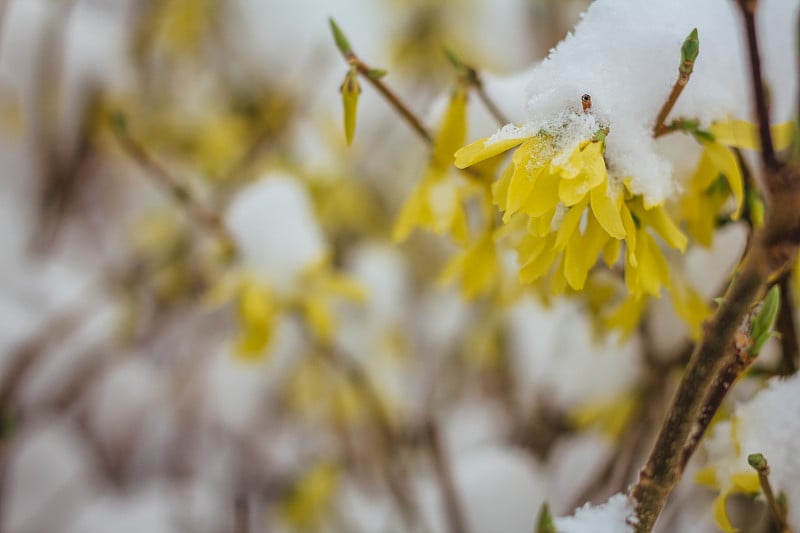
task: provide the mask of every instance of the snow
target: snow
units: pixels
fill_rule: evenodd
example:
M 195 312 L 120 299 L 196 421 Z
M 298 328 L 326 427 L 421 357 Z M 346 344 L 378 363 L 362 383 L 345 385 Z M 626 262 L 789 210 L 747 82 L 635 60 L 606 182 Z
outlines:
M 773 378 L 768 385 L 749 401 L 737 405 L 734 416 L 736 434 L 739 445 L 737 454 L 737 447 L 731 438 L 731 422 L 724 422 L 717 425 L 706 446 L 707 451 L 717 467 L 717 479 L 723 484 L 736 472 L 751 472 L 746 459 L 749 454 L 762 453 L 770 466 L 769 480 L 775 492 L 784 492 L 790 505 L 789 519 L 792 529 L 800 528 L 800 513 L 790 511 L 800 500 L 800 457 L 797 453 L 796 444 L 800 430 L 800 373 L 787 379 Z
M 565 123 L 564 114 L 581 115 L 580 111 L 568 111 L 577 107 L 583 94 L 588 93 L 592 98 L 591 114 L 611 126 L 606 147 L 606 157 L 612 177 L 619 181 L 632 177 L 631 185 L 634 192 L 643 195 L 648 204 L 659 203 L 677 193 L 672 161 L 660 153 L 651 133 L 655 118 L 677 77 L 681 45 L 694 27 L 699 31 L 700 51 L 691 79 L 668 118 L 684 117 L 698 119 L 704 125 L 731 116 L 753 121 L 742 25 L 733 3 L 726 0 L 710 0 L 700 3 L 690 0 L 643 2 L 636 0 L 598 0 L 591 5 L 573 32 L 553 50 L 548 58 L 534 69 L 529 83 L 528 120 L 520 129 L 511 125 L 492 137 L 492 142 L 507 138 L 531 135 L 541 130 L 553 131 Z M 762 55 L 765 59 L 765 76 L 771 88 L 774 121 L 789 121 L 796 84 L 794 56 L 785 52 L 793 49 L 794 22 L 798 8 L 797 0 L 765 0 L 758 5 Z M 586 136 L 586 121 L 568 121 L 566 139 L 556 139 L 558 149 L 568 148 L 577 136 Z
M 575 302 L 559 299 L 547 309 L 530 299 L 522 299 L 510 312 L 508 327 L 513 372 L 522 405 L 529 405 L 532 400 L 545 397 L 555 405 L 564 408 L 578 407 L 582 402 L 610 400 L 637 382 L 641 369 L 638 344 L 634 339 L 621 346 L 614 336 L 598 339 L 593 339 L 590 321 Z
M 226 218 L 226 222 L 235 239 L 242 254 L 244 263 L 255 271 L 263 275 L 272 288 L 279 291 L 289 291 L 294 288 L 301 274 L 310 267 L 323 259 L 327 251 L 323 236 L 315 219 L 308 194 L 297 180 L 286 174 L 273 172 L 241 190 L 230 205 Z
M 632 514 L 633 510 L 627 497 L 623 494 L 615 494 L 606 503 L 598 506 L 592 506 L 588 504 L 577 510 L 573 516 L 554 519 L 556 530 L 560 533 L 625 533 L 632 532 L 633 528 L 627 524 L 626 520 Z
M 480 447 L 461 453 L 456 453 L 451 460 L 453 480 L 468 531 L 476 532 L 511 533 L 534 530 L 537 510 L 549 491 L 539 465 L 522 451 L 506 446 L 497 445 Z M 420 492 L 423 516 L 427 517 L 432 533 L 448 531 L 440 497 L 440 488 L 432 482 L 423 486 Z

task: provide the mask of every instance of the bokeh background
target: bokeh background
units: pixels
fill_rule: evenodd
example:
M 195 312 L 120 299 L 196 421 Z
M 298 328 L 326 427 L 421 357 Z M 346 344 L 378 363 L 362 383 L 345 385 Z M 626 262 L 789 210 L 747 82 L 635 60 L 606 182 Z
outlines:
M 347 69 L 331 38 L 327 17 L 334 17 L 363 61 L 389 71 L 385 80 L 424 122 L 434 129 L 458 74 L 441 49 L 444 45 L 481 73 L 487 91 L 510 121 L 523 120 L 526 97 L 525 71 L 569 32 L 589 0 L 350 0 L 345 2 L 252 0 L 1 0 L 0 5 L 0 472 L 0 529 L 9 532 L 257 532 L 532 531 L 542 501 L 561 515 L 588 501 L 601 502 L 633 481 L 671 389 L 669 362 L 685 356 L 686 329 L 665 317 L 651 339 L 600 339 L 581 301 L 543 301 L 514 285 L 513 257 L 504 294 L 465 299 L 456 284 L 441 283 L 439 272 L 457 248 L 447 239 L 417 231 L 403 244 L 390 239 L 396 214 L 429 162 L 428 148 L 370 86 L 363 85 L 353 146 L 345 146 L 339 88 Z M 691 482 L 674 496 L 684 504 L 661 520 L 663 531 L 711 529 L 710 494 L 692 487 Z M 470 100 L 469 140 L 491 134 L 499 125 L 474 98 Z M 743 240 L 735 229 L 718 237 L 721 264 L 735 260 Z M 707 251 L 689 259 L 707 265 Z

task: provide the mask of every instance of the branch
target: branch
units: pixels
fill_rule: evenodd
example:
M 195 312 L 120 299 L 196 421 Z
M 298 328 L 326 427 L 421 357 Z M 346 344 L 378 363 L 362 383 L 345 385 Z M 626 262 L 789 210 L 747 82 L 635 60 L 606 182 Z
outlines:
M 657 116 L 653 130 L 653 136 L 658 137 L 674 130 L 674 128 L 666 125 L 665 121 L 678 99 L 684 88 L 687 84 L 693 71 L 694 63 L 699 53 L 699 41 L 696 27 L 684 41 L 681 50 L 681 63 L 679 67 L 679 75 L 667 99 L 662 106 Z
M 161 190 L 172 198 L 176 203 L 184 208 L 189 217 L 218 236 L 231 252 L 235 252 L 235 242 L 217 213 L 208 209 L 200 204 L 191 194 L 188 188 L 182 184 L 161 166 L 146 150 L 138 141 L 131 136 L 124 117 L 117 113 L 112 116 L 112 131 L 119 144 L 128 155 L 144 169 L 146 174 Z
M 466 523 L 457 493 L 451 469 L 443 447 L 440 432 L 434 422 L 430 422 L 426 429 L 426 434 L 436 477 L 440 487 L 449 527 L 452 533 L 467 533 Z
M 459 72 L 461 77 L 467 85 L 473 87 L 477 93 L 479 98 L 500 127 L 510 123 L 510 122 L 500 110 L 494 101 L 489 96 L 485 90 L 482 79 L 477 69 L 465 63 L 451 50 L 445 47 L 444 50 L 446 56 L 451 63 Z
M 774 171 L 779 167 L 775 154 L 769 124 L 769 116 L 766 93 L 761 70 L 759 49 L 755 21 L 755 10 L 759 0 L 737 0 L 745 25 L 751 74 L 752 87 L 761 145 L 762 163 L 765 168 Z
M 794 300 L 790 281 L 792 277 L 787 274 L 782 277 L 778 283 L 780 287 L 781 301 L 781 306 L 778 317 L 776 327 L 779 334 L 782 356 L 779 368 L 778 373 L 782 375 L 792 375 L 797 371 L 799 354 L 798 351 L 798 339 L 796 327 Z
M 748 464 L 758 473 L 759 482 L 778 530 L 782 533 L 791 533 L 786 517 L 786 510 L 779 503 L 776 498 L 768 477 L 770 470 L 767 460 L 761 453 L 747 455 Z
M 329 23 L 337 46 L 346 61 L 377 90 L 426 143 L 432 146 L 434 142 L 432 136 L 422 123 L 410 109 L 387 85 L 383 83 L 382 78 L 387 72 L 370 67 L 355 54 L 344 34 L 331 17 Z

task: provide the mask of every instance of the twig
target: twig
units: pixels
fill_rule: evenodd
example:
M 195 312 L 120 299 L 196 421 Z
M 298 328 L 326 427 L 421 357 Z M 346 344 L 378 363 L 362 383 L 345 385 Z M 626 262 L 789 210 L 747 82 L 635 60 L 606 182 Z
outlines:
M 217 213 L 208 209 L 200 204 L 192 195 L 188 188 L 182 184 L 168 172 L 153 158 L 139 142 L 130 135 L 124 117 L 117 114 L 112 117 L 112 131 L 119 144 L 129 156 L 145 170 L 145 174 L 163 191 L 173 199 L 178 205 L 182 206 L 193 220 L 215 233 L 231 251 L 235 251 L 235 242 Z
M 242 493 L 239 493 L 235 495 L 233 503 L 234 533 L 247 533 L 250 531 L 249 524 L 249 502 L 246 494 Z
M 796 321 L 794 305 L 794 299 L 791 284 L 791 277 L 787 274 L 782 277 L 778 282 L 780 289 L 781 301 L 781 305 L 776 325 L 779 336 L 782 354 L 781 361 L 779 366 L 778 373 L 782 375 L 792 375 L 797 371 L 799 354 L 798 351 L 798 339 L 796 327 Z
M 433 145 L 434 141 L 432 136 L 422 123 L 410 109 L 381 79 L 387 72 L 372 68 L 364 62 L 355 54 L 343 33 L 332 19 L 328 19 L 338 48 L 349 65 L 356 68 L 357 72 L 369 82 L 390 104 L 405 120 L 428 145 Z
M 671 111 L 689 80 L 699 51 L 699 43 L 697 31 L 695 27 L 684 42 L 681 49 L 681 63 L 679 67 L 679 74 L 667 99 L 662 106 L 657 116 L 653 130 L 653 136 L 658 137 L 674 130 L 665 124 L 665 120 Z
M 752 87 L 761 145 L 761 156 L 763 165 L 770 170 L 775 171 L 779 165 L 775 155 L 769 124 L 769 114 L 765 88 L 761 70 L 759 49 L 755 21 L 755 10 L 759 0 L 737 0 L 744 21 L 748 47 L 748 52 Z
M 718 373 L 705 397 L 693 430 L 682 452 L 679 470 L 682 473 L 691 457 L 696 449 L 733 383 L 755 360 L 757 354 L 751 353 L 752 340 L 750 334 L 752 318 L 756 308 L 754 307 L 741 323 L 727 352 L 722 370 Z
M 446 56 L 451 63 L 459 72 L 461 78 L 465 84 L 475 89 L 481 101 L 498 124 L 500 126 L 504 126 L 510 122 L 500 110 L 493 100 L 489 97 L 484 88 L 483 81 L 477 69 L 463 62 L 460 57 L 451 50 L 445 47 L 444 52 Z
M 426 429 L 426 434 L 435 473 L 440 489 L 450 530 L 453 533 L 467 533 L 465 518 L 459 500 L 449 462 L 443 447 L 440 433 L 434 422 L 430 421 Z
M 781 533 L 792 533 L 787 522 L 785 509 L 783 509 L 777 500 L 768 477 L 770 470 L 767 460 L 762 454 L 758 453 L 748 455 L 748 464 L 757 471 L 759 482 L 776 525 Z

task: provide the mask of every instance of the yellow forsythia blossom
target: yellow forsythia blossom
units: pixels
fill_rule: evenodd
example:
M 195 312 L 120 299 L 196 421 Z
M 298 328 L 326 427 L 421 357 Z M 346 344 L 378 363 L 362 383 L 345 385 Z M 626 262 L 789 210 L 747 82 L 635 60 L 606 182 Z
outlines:
M 574 290 L 583 290 L 588 273 L 601 256 L 609 265 L 617 262 L 623 240 L 626 245 L 625 268 L 626 285 L 632 293 L 659 296 L 661 286 L 669 284 L 669 272 L 663 255 L 647 228 L 653 229 L 672 247 L 684 250 L 688 241 L 671 220 L 663 206 L 645 207 L 641 197 L 633 195 L 626 186 L 610 181 L 604 158 L 604 134 L 582 141 L 570 151 L 559 150 L 549 135 L 541 133 L 533 136 L 505 139 L 494 142 L 482 138 L 456 152 L 456 166 L 460 168 L 470 167 L 518 146 L 510 163 L 493 189 L 494 202 L 504 213 L 503 219 L 507 224 L 516 216 L 527 216 L 527 233 L 517 246 L 521 282 L 530 283 L 547 276 L 552 293 L 560 293 L 568 287 Z
M 447 234 L 456 242 L 466 242 L 468 235 L 467 217 L 463 204 L 463 196 L 466 190 L 459 177 L 451 171 L 453 153 L 464 144 L 466 136 L 466 90 L 460 83 L 453 91 L 438 135 L 435 140 L 433 156 L 423 178 L 412 193 L 402 208 L 394 227 L 392 236 L 395 241 L 405 240 L 415 227 L 423 228 L 438 234 Z

